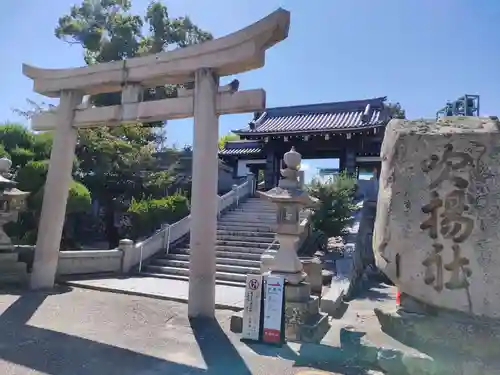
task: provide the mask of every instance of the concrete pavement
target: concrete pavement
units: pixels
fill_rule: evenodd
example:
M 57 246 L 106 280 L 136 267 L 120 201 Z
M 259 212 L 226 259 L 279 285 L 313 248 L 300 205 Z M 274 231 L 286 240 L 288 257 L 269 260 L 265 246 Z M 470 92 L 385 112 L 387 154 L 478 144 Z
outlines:
M 64 282 L 66 285 L 97 290 L 132 295 L 150 297 L 180 302 L 187 302 L 189 294 L 189 282 L 187 281 L 158 277 L 138 276 L 127 276 L 125 277 L 111 277 L 72 279 Z M 222 309 L 229 309 L 238 311 L 243 309 L 245 289 L 237 286 L 216 285 L 215 298 L 216 296 L 216 307 Z
M 245 374 L 298 374 L 306 370 L 323 370 L 330 374 L 381 374 L 374 369 L 370 369 L 350 360 L 334 342 L 330 345 L 298 344 L 291 343 L 279 349 L 263 345 L 248 345 L 239 341 L 239 337 L 229 332 L 229 322 L 232 312 L 228 310 L 217 310 L 217 322 L 189 321 L 187 317 L 187 305 L 170 301 L 67 287 L 50 294 L 31 292 L 21 294 L 9 293 L 0 294 L 0 374 L 5 375 L 108 375 L 207 374 L 221 375 L 229 373 L 236 375 Z M 332 332 L 333 341 L 337 341 L 338 332 Z

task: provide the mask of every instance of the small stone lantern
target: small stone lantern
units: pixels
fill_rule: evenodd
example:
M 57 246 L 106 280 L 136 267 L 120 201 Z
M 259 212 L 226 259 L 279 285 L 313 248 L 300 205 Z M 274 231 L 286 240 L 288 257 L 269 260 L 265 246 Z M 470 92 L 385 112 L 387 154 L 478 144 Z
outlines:
M 273 259 L 270 261 L 268 274 L 284 276 L 285 280 L 285 335 L 288 340 L 299 341 L 318 342 L 329 329 L 328 316 L 319 312 L 319 301 L 317 296 L 311 296 L 311 286 L 308 281 L 301 262 L 297 254 L 301 231 L 299 219 L 299 213 L 303 208 L 315 206 L 317 200 L 309 196 L 307 192 L 302 190 L 302 184 L 299 180 L 300 171 L 301 155 L 293 148 L 288 152 L 284 154 L 285 169 L 281 171 L 283 178 L 276 187 L 266 192 L 259 192 L 259 194 L 275 203 L 277 207 L 276 237 L 279 242 L 279 248 Z
M 283 178 L 279 182 L 278 186 L 266 192 L 259 192 L 259 194 L 275 203 L 277 207 L 277 215 L 276 236 L 280 245 L 279 249 L 269 267 L 272 273 L 283 275 L 288 283 L 293 284 L 298 284 L 304 280 L 306 275 L 303 271 L 302 264 L 297 254 L 299 240 L 300 238 L 300 225 L 299 216 L 301 210 L 306 207 L 311 207 L 315 205 L 317 200 L 309 196 L 308 193 L 302 190 L 302 185 L 299 180 L 301 156 L 293 147 L 290 151 L 284 154 L 284 161 L 287 167 L 281 171 Z
M 12 162 L 6 158 L 0 158 L 0 250 L 12 250 L 12 243 L 10 239 L 3 230 L 3 226 L 6 224 L 17 220 L 19 212 L 25 208 L 26 198 L 29 194 L 14 187 L 17 183 L 15 181 L 8 179 L 12 176 L 9 172 Z

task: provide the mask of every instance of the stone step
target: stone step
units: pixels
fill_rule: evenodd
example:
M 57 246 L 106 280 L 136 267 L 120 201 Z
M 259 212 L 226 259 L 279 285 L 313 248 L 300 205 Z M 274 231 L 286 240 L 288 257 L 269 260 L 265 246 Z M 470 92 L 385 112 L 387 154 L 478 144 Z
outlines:
M 189 269 L 187 268 L 168 267 L 162 266 L 157 266 L 149 265 L 145 267 L 145 273 L 155 273 L 186 276 L 189 276 Z M 217 271 L 215 276 L 217 280 L 239 282 L 246 283 L 246 273 L 241 273 L 221 272 Z
M 218 245 L 220 246 L 216 246 L 216 251 L 224 251 L 235 252 L 246 253 L 261 254 L 266 250 L 265 248 L 247 247 L 228 246 L 226 245 Z M 178 250 L 188 250 L 189 253 L 189 248 L 182 248 Z
M 270 211 L 276 211 L 276 206 L 273 204 L 270 205 L 266 204 L 257 204 L 252 202 L 250 203 L 246 203 L 246 202 L 241 204 L 237 207 L 234 207 L 233 210 L 252 210 L 257 211 L 255 210 Z
M 216 257 L 221 258 L 243 259 L 259 261 L 260 262 L 261 257 L 260 253 L 237 252 L 225 251 L 216 251 Z M 168 255 L 187 255 L 189 254 L 189 250 L 188 248 L 185 248 L 181 249 L 175 249 L 173 253 Z
M 227 212 L 238 213 L 243 213 L 258 214 L 260 213 L 272 215 L 276 215 L 276 208 L 268 208 L 248 207 L 244 207 L 240 206 L 240 207 L 234 209 Z
M 18 260 L 18 254 L 14 252 L 0 252 L 0 263 L 5 262 L 17 262 Z
M 247 221 L 258 222 L 262 220 L 265 220 L 269 222 L 274 221 L 276 221 L 276 217 L 265 217 L 257 215 L 242 215 L 244 214 L 228 215 L 227 214 L 220 217 L 219 216 L 218 222 L 223 221 L 237 221 L 241 222 L 242 221 L 246 222 Z
M 254 237 L 261 238 L 265 238 L 274 240 L 275 237 L 275 233 L 271 232 L 246 231 L 242 230 L 217 230 L 217 235 L 220 236 L 239 236 L 247 238 Z
M 29 276 L 26 270 L 26 269 L 23 271 L 16 270 L 12 271 L 0 271 L 0 286 L 5 285 L 23 285 L 27 284 L 29 280 Z
M 249 242 L 245 241 L 227 240 L 218 240 L 216 244 L 221 246 L 242 247 L 249 247 L 267 249 L 271 247 L 272 249 L 280 247 L 278 243 L 274 244 L 273 245 L 272 241 L 269 243 L 261 243 L 254 241 Z
M 224 257 L 216 256 L 216 263 L 219 264 L 234 265 L 243 267 L 247 267 L 260 268 L 260 260 L 255 259 L 249 260 L 250 259 L 238 258 Z M 164 261 L 169 260 L 185 261 L 188 262 L 189 260 L 189 254 L 168 254 L 163 258 L 159 258 L 154 260 L 155 264 L 164 264 Z
M 262 237 L 264 236 L 250 236 L 252 235 L 246 236 L 240 235 L 236 234 L 238 235 L 218 235 L 217 238 L 218 241 L 233 241 L 250 242 L 254 242 L 271 244 L 274 240 L 274 236 Z
M 217 222 L 222 223 L 228 222 L 233 223 L 237 222 L 240 223 L 253 223 L 260 224 L 275 225 L 276 223 L 276 219 L 274 218 L 255 217 L 243 216 L 224 216 Z
M 255 274 L 260 273 L 260 267 L 251 267 L 226 264 L 216 263 L 216 271 L 221 272 L 238 273 L 245 274 Z M 154 259 L 149 266 L 173 267 L 189 269 L 189 260 L 161 259 Z
M 236 223 L 238 224 L 224 223 L 218 223 L 217 229 L 220 230 L 235 232 L 255 232 L 272 233 L 274 237 L 274 231 L 271 226 L 263 225 L 265 226 L 260 225 L 244 224 Z
M 9 273 L 26 273 L 27 271 L 27 264 L 22 262 L 19 262 L 9 261 L 7 262 L 0 262 L 0 274 Z
M 189 281 L 189 276 L 185 276 L 178 274 L 169 274 L 157 273 L 145 272 L 141 272 L 141 275 L 150 277 L 168 279 L 176 280 Z M 243 287 L 243 289 L 246 285 L 246 280 L 242 282 L 233 281 L 225 280 L 220 280 L 216 279 L 216 284 L 219 285 L 233 286 L 238 287 Z
M 236 208 L 234 209 L 226 212 L 226 215 L 231 214 L 240 214 L 257 215 L 261 215 L 276 216 L 276 210 L 274 209 L 272 210 L 264 209 Z
M 244 226 L 258 228 L 271 228 L 275 226 L 275 222 L 268 222 L 264 220 L 246 220 L 226 218 L 223 218 L 218 221 L 218 225 L 228 226 Z

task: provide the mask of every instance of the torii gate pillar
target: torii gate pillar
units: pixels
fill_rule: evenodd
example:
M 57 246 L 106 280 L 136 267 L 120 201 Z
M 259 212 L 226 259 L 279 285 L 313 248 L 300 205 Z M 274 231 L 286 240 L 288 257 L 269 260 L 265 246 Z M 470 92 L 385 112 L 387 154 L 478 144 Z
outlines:
M 69 187 L 72 179 L 71 172 L 73 166 L 77 136 L 77 129 L 73 127 L 75 108 L 82 102 L 83 94 L 77 91 L 61 91 L 56 123 L 57 130 L 54 136 L 49 165 L 44 191 L 42 209 L 39 223 L 35 254 L 30 283 L 33 289 L 53 288 L 58 264 L 60 243 L 65 219 L 66 205 L 69 193 Z
M 214 317 L 215 308 L 216 241 L 218 204 L 217 186 L 218 178 L 218 116 L 216 112 L 216 95 L 218 91 L 218 77 L 209 69 L 198 69 L 195 74 L 194 113 L 194 129 L 192 181 L 191 222 L 190 243 L 188 316 L 193 317 L 199 316 Z

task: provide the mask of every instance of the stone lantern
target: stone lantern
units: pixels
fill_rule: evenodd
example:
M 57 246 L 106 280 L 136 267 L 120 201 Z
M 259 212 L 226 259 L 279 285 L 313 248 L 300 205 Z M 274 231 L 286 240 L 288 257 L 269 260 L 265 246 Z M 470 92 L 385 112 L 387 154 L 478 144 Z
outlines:
M 267 274 L 284 276 L 285 280 L 285 298 L 286 302 L 285 313 L 285 334 L 288 339 L 294 341 L 317 341 L 329 328 L 327 316 L 319 313 L 319 298 L 311 295 L 311 288 L 297 253 L 301 232 L 299 216 L 300 212 L 303 208 L 312 207 L 317 203 L 317 199 L 312 197 L 302 189 L 302 185 L 299 180 L 300 172 L 301 155 L 292 147 L 290 151 L 284 154 L 284 161 L 286 168 L 281 171 L 283 178 L 276 187 L 266 192 L 258 192 L 261 196 L 268 199 L 276 204 L 277 208 L 276 238 L 279 243 L 279 249 L 269 264 L 269 270 Z
M 6 158 L 0 158 L 0 283 L 7 282 L 5 283 L 27 281 L 27 277 L 26 264 L 18 262 L 18 255 L 14 251 L 12 242 L 9 236 L 4 232 L 3 227 L 7 223 L 16 221 L 18 217 L 18 213 L 23 210 L 25 206 L 26 198 L 29 194 L 14 187 L 17 183 L 10 179 L 11 175 L 9 172 L 12 162 Z
M 288 283 L 296 285 L 305 280 L 306 275 L 303 271 L 302 264 L 297 254 L 300 232 L 300 213 L 303 208 L 314 206 L 316 203 L 316 199 L 309 196 L 302 188 L 299 178 L 300 170 L 301 156 L 293 147 L 290 151 L 284 154 L 284 161 L 287 167 L 280 172 L 284 178 L 280 180 L 278 186 L 266 192 L 259 192 L 259 194 L 276 204 L 277 208 L 276 229 L 276 237 L 280 245 L 279 249 L 273 259 L 270 263 L 269 268 L 272 273 L 283 275 Z

